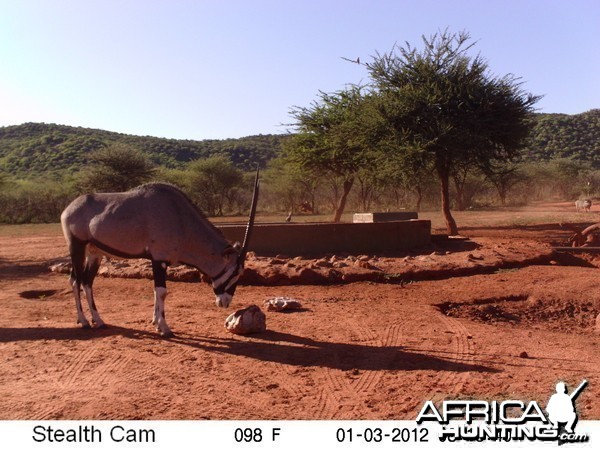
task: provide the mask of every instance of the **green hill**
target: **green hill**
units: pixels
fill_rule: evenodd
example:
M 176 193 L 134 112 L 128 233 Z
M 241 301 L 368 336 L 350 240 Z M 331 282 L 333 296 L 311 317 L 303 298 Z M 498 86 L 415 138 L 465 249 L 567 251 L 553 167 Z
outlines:
M 42 173 L 49 175 L 55 174 L 74 173 L 87 163 L 90 152 L 115 142 L 125 143 L 144 151 L 155 164 L 169 168 L 181 168 L 189 161 L 217 154 L 227 155 L 235 166 L 244 170 L 252 170 L 258 163 L 262 168 L 270 160 L 279 154 L 285 135 L 259 135 L 235 139 L 194 141 L 135 136 L 94 129 L 39 123 L 28 123 L 18 126 L 0 127 L 0 171 L 20 178 L 29 178 Z M 557 114 L 537 114 L 534 119 L 536 123 L 523 155 L 526 161 L 546 161 L 559 158 L 565 158 L 583 162 L 596 169 L 600 168 L 600 109 L 594 109 L 587 112 L 575 115 Z
M 42 173 L 48 174 L 78 171 L 88 160 L 89 153 L 111 143 L 119 142 L 133 146 L 145 152 L 155 164 L 171 168 L 177 168 L 192 160 L 216 154 L 226 154 L 235 166 L 241 169 L 250 170 L 258 164 L 262 167 L 279 153 L 284 135 L 260 135 L 234 139 L 194 141 L 135 136 L 94 129 L 39 123 L 27 123 L 16 126 L 0 127 L 0 170 L 20 178 L 26 178 Z
M 536 124 L 531 135 L 525 157 L 530 160 L 537 160 L 546 161 L 559 158 L 565 158 L 589 163 L 593 168 L 600 169 L 600 109 L 594 109 L 587 112 L 575 115 L 557 114 L 536 114 Z

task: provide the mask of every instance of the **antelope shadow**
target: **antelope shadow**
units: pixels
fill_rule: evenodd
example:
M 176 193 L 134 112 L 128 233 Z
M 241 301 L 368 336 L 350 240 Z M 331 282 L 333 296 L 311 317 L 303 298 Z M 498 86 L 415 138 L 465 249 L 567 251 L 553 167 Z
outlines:
M 267 331 L 250 337 L 219 338 L 215 337 L 201 337 L 184 334 L 178 334 L 167 341 L 175 346 L 184 346 L 207 351 L 246 357 L 260 361 L 273 362 L 289 366 L 310 367 L 324 367 L 346 371 L 361 371 L 384 370 L 397 371 L 430 370 L 457 372 L 478 372 L 495 373 L 501 370 L 479 364 L 458 361 L 450 357 L 440 357 L 413 350 L 409 350 L 401 346 L 390 346 L 382 347 L 364 344 L 323 341 L 276 331 Z M 0 328 L 0 342 L 59 340 L 78 340 L 87 341 L 113 336 L 121 336 L 134 340 L 146 340 L 150 346 L 153 341 L 164 340 L 156 332 L 115 326 L 99 329 L 63 328 L 41 327 L 17 328 Z

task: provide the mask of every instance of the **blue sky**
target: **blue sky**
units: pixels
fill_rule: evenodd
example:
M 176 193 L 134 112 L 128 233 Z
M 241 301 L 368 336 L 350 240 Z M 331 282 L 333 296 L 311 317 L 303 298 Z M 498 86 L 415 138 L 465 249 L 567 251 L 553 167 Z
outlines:
M 545 96 L 537 105 L 541 112 L 574 114 L 600 107 L 600 0 L 395 0 L 234 0 L 0 0 L 0 127 L 34 121 L 104 129 L 131 134 L 186 139 L 213 139 L 286 132 L 291 106 L 306 106 L 316 99 L 319 90 L 330 92 L 368 79 L 364 67 L 344 61 L 342 57 L 357 58 L 367 63 L 374 54 L 388 52 L 396 42 L 419 44 L 421 35 L 430 35 L 439 30 L 468 31 L 477 44 L 472 55 L 479 53 L 487 60 L 494 75 L 513 74 L 523 79 L 526 91 Z

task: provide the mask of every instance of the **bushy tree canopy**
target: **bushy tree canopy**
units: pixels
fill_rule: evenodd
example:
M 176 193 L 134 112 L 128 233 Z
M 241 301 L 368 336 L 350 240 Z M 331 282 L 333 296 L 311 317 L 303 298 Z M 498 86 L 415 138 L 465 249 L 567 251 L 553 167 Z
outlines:
M 407 153 L 422 166 L 431 165 L 437 173 L 440 183 L 443 209 L 449 234 L 457 234 L 458 230 L 450 211 L 449 178 L 458 165 L 472 165 L 490 169 L 493 161 L 505 161 L 517 155 L 530 129 L 532 108 L 539 98 L 523 91 L 518 80 L 511 75 L 496 77 L 489 74 L 487 64 L 480 56 L 472 57 L 468 54 L 472 47 L 468 33 L 451 34 L 446 31 L 423 39 L 423 49 L 419 50 L 408 44 L 394 47 L 391 52 L 375 56 L 372 63 L 366 64 L 378 94 L 379 109 L 397 145 L 393 151 Z
M 189 178 L 188 189 L 193 200 L 207 213 L 211 215 L 223 215 L 226 202 L 230 207 L 234 200 L 236 190 L 241 186 L 243 179 L 243 173 L 239 170 L 235 168 L 227 157 L 217 155 L 207 158 L 198 160 L 191 163 L 188 167 L 188 174 Z
M 378 156 L 376 150 L 380 140 L 378 136 L 378 117 L 374 110 L 371 96 L 363 94 L 361 87 L 349 87 L 348 89 L 329 94 L 321 92 L 319 100 L 309 107 L 293 108 L 292 115 L 296 120 L 297 133 L 291 138 L 286 147 L 286 156 L 289 161 L 306 169 L 318 172 L 322 176 L 341 177 L 343 189 L 334 214 L 333 221 L 338 223 L 344 210 L 348 194 L 355 181 L 356 175 L 361 169 L 371 169 L 376 162 Z
M 153 178 L 156 169 L 145 154 L 134 148 L 120 143 L 116 143 L 90 154 L 90 165 L 80 175 L 80 185 L 82 190 L 88 192 L 120 192 L 125 191 L 149 181 Z

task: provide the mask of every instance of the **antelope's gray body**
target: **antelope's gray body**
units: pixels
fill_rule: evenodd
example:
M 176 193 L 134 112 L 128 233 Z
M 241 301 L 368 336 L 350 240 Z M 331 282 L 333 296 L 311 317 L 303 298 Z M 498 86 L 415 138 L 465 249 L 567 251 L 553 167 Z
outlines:
M 181 263 L 195 267 L 211 279 L 218 306 L 228 307 L 243 269 L 249 231 L 252 226 L 258 183 L 257 173 L 251 218 L 249 222 L 244 247 L 232 246 L 214 226 L 198 211 L 185 194 L 175 187 L 167 184 L 151 183 L 123 193 L 103 193 L 83 195 L 74 200 L 61 214 L 61 223 L 72 260 L 73 267 L 70 280 L 76 301 L 78 321 L 84 327 L 91 327 L 82 310 L 80 292 L 83 286 L 94 324 L 98 327 L 104 326 L 94 302 L 92 286 L 103 255 L 125 258 L 146 258 L 152 261 L 155 298 L 153 322 L 164 337 L 173 336 L 165 320 L 164 303 L 167 294 L 166 285 L 166 270 L 168 265 Z

